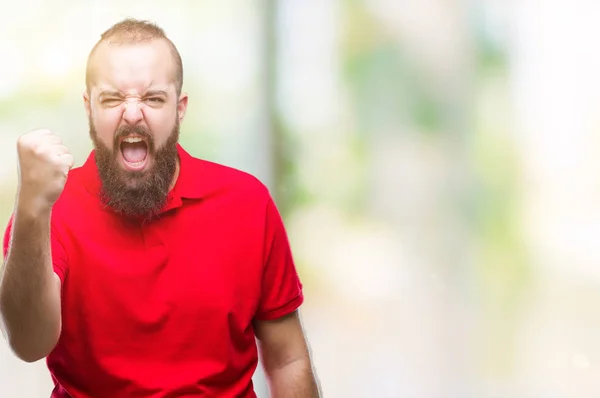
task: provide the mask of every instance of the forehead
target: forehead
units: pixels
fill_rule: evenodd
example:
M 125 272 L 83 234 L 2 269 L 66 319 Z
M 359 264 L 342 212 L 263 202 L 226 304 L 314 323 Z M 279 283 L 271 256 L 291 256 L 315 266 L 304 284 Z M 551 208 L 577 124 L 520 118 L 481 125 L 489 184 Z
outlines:
M 93 85 L 102 90 L 110 89 L 126 93 L 139 94 L 149 89 L 157 87 L 166 88 L 174 88 L 175 80 L 175 64 L 168 44 L 162 40 L 154 40 L 148 42 L 132 44 L 117 44 L 101 43 L 96 50 L 90 62 L 90 66 L 93 77 Z

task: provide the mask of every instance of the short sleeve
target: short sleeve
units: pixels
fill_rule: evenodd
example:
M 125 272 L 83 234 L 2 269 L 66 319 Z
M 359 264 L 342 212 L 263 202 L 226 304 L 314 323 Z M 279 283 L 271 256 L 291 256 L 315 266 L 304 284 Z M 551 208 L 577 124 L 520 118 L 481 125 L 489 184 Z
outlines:
M 54 272 L 58 275 L 62 282 L 64 282 L 64 278 L 67 270 L 67 256 L 64 248 L 53 228 L 52 227 L 51 236 L 51 245 L 52 259 Z M 3 258 L 6 260 L 11 243 L 14 214 L 10 218 L 4 233 L 3 244 Z
M 281 216 L 273 201 L 269 195 L 266 211 L 265 224 L 264 255 L 263 274 L 260 304 L 256 316 L 256 320 L 273 320 L 293 312 L 302 304 L 304 299 L 301 282 L 295 266 L 289 241 Z

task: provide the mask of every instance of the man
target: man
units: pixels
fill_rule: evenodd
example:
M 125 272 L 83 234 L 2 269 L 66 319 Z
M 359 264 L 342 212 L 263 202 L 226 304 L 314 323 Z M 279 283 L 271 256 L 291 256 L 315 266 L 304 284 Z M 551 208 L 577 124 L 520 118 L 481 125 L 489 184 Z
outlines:
M 72 169 L 74 160 L 57 135 L 41 129 L 23 135 L 18 139 L 19 181 L 15 210 L 7 228 L 4 241 L 5 264 L 0 275 L 0 310 L 2 330 L 16 356 L 29 363 L 45 357 L 55 385 L 52 397 L 256 397 L 251 381 L 260 351 L 272 397 L 318 397 L 319 391 L 297 311 L 303 300 L 302 287 L 296 272 L 282 220 L 266 188 L 251 175 L 190 156 L 177 141 L 189 98 L 182 91 L 182 63 L 177 49 L 157 25 L 127 18 L 106 31 L 89 55 L 84 100 L 94 149 L 82 167 Z

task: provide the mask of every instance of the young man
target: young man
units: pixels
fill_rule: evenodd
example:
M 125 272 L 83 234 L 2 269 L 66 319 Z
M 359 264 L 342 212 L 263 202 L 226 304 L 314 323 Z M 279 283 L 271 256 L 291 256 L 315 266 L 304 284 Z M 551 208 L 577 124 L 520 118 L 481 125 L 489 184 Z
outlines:
M 178 144 L 179 127 L 186 110 L 188 98 L 182 91 L 182 63 L 177 49 L 157 25 L 129 19 L 119 22 L 104 33 L 89 56 L 84 99 L 94 150 L 82 167 L 72 169 L 74 160 L 57 135 L 42 129 L 22 135 L 18 140 L 19 184 L 14 213 L 6 230 L 4 240 L 5 263 L 0 274 L 0 315 L 2 330 L 16 356 L 29 363 L 45 357 L 55 384 L 52 398 L 185 397 L 255 397 L 252 380 L 260 350 L 272 397 L 319 397 L 309 353 L 297 311 L 304 298 L 282 220 L 265 186 L 247 173 L 192 157 Z

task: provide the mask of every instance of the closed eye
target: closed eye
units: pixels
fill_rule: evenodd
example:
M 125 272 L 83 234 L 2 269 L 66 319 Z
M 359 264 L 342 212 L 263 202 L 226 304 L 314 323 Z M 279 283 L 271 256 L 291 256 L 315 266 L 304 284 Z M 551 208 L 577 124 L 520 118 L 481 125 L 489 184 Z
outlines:
M 118 104 L 123 101 L 121 100 L 123 99 L 115 98 L 106 98 L 101 101 L 102 104 L 108 106 L 113 106 Z

